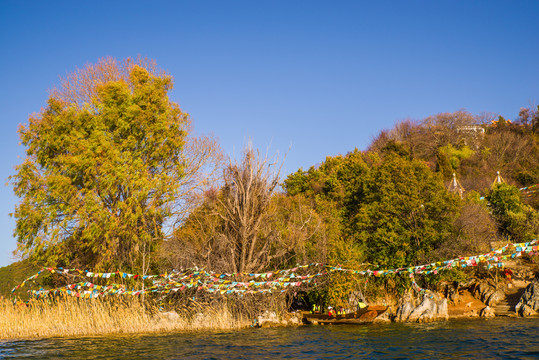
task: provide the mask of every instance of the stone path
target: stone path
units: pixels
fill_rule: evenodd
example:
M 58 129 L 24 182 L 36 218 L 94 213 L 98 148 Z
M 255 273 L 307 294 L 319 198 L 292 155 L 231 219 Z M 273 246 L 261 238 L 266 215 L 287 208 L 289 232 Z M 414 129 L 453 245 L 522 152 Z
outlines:
M 493 308 L 495 312 L 496 316 L 517 316 L 515 312 L 515 307 L 525 290 L 528 283 L 524 281 L 520 280 L 514 280 L 511 287 L 507 290 L 505 299 L 502 300 Z

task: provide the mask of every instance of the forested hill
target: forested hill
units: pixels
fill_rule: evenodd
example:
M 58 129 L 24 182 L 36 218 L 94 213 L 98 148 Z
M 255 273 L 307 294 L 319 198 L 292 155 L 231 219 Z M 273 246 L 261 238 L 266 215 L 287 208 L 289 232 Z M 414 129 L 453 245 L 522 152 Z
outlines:
M 539 183 L 539 149 L 538 145 L 539 123 L 539 110 L 521 109 L 519 117 L 511 121 L 500 116 L 495 118 L 483 116 L 476 116 L 464 111 L 439 114 L 420 121 L 404 121 L 397 124 L 393 129 L 382 131 L 370 145 L 369 151 L 381 153 L 394 149 L 413 158 L 422 160 L 434 171 L 440 172 L 447 181 L 455 173 L 466 190 L 482 191 L 490 187 L 498 171 L 508 183 L 521 187 L 528 186 Z
M 345 155 L 327 157 L 324 162 L 305 171 L 301 169 L 286 178 L 284 188 L 287 196 L 307 198 L 325 221 L 327 234 L 333 247 L 334 260 L 342 262 L 353 259 L 384 266 L 402 266 L 440 260 L 447 257 L 466 255 L 488 251 L 494 240 L 529 240 L 535 237 L 539 228 L 536 197 L 532 187 L 527 192 L 518 189 L 539 183 L 539 112 L 522 108 L 519 118 L 512 121 L 499 117 L 476 116 L 464 111 L 439 114 L 420 121 L 406 120 L 379 134 L 365 151 L 354 150 Z M 447 192 L 454 174 L 464 190 L 462 196 L 457 192 Z M 499 170 L 503 183 L 493 186 Z
M 196 210 L 166 245 L 169 261 L 178 267 L 193 263 L 226 271 L 230 268 L 230 259 L 240 259 L 227 250 L 235 242 L 234 249 L 254 249 L 258 251 L 252 269 L 272 269 L 314 262 L 345 265 L 350 268 L 371 267 L 388 268 L 414 265 L 488 252 L 496 241 L 526 241 L 535 238 L 539 229 L 536 195 L 533 187 L 524 192 L 518 188 L 539 183 L 539 150 L 538 146 L 539 112 L 523 108 L 519 118 L 512 121 L 499 117 L 476 116 L 464 111 L 436 115 L 420 121 L 402 121 L 392 129 L 382 131 L 365 152 L 355 149 L 344 155 L 329 156 L 321 163 L 288 175 L 283 183 L 283 193 L 273 193 L 268 203 L 268 192 L 254 193 L 236 198 L 249 184 L 265 184 L 265 178 L 254 178 L 249 156 L 233 167 L 235 176 L 222 190 L 209 193 L 203 205 Z M 464 189 L 463 193 L 447 191 L 454 174 Z M 236 213 L 239 219 L 257 219 L 244 224 L 227 219 L 222 215 Z M 503 181 L 493 186 L 498 170 Z

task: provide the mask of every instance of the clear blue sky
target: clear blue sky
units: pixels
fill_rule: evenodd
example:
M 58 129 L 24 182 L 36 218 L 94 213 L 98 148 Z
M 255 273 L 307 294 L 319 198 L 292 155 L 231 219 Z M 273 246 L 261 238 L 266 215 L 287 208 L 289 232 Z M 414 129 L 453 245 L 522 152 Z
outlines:
M 105 56 L 123 58 L 140 54 L 152 58 L 175 78 L 175 88 L 170 97 L 192 116 L 197 133 L 215 133 L 227 153 L 238 154 L 249 137 L 257 147 L 284 154 L 291 145 L 283 170 L 284 174 L 319 163 L 327 156 L 345 153 L 355 148 L 364 149 L 380 131 L 407 117 L 419 119 L 438 113 L 465 109 L 473 113 L 494 112 L 513 120 L 520 109 L 539 102 L 539 1 L 179 1 L 25 1 L 5 0 L 0 2 L 0 71 L 1 177 L 4 183 L 22 158 L 24 150 L 18 143 L 17 126 L 46 104 L 47 90 L 57 83 L 58 77 Z M 17 201 L 10 186 L 2 186 L 0 207 L 0 267 L 17 260 L 10 255 L 17 245 L 12 235 L 15 222 L 8 216 Z

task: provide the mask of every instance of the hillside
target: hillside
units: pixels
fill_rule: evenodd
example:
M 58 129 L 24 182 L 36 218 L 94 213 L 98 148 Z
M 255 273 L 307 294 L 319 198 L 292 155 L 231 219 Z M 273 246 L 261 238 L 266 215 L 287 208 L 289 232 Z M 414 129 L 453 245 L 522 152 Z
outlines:
M 8 266 L 2 267 L 0 269 L 0 296 L 6 296 L 10 294 L 12 289 L 19 284 L 24 280 L 29 277 L 36 273 L 39 269 L 37 266 L 33 265 L 27 260 L 23 260 L 14 263 Z
M 499 117 L 476 116 L 464 111 L 438 114 L 419 121 L 406 120 L 399 123 L 392 129 L 382 131 L 373 141 L 368 150 L 381 153 L 390 148 L 396 146 L 413 158 L 424 160 L 433 171 L 441 172 L 446 181 L 450 180 L 454 172 L 466 190 L 484 191 L 490 187 L 498 171 L 505 181 L 520 188 L 539 183 L 539 110 L 521 109 L 519 118 L 512 121 Z M 538 206 L 536 199 L 531 197 L 534 208 Z

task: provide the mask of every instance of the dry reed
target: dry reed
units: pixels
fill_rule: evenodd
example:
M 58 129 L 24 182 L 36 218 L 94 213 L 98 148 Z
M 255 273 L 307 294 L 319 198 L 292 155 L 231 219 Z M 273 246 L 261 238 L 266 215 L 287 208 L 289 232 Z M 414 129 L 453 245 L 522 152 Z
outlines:
M 225 304 L 201 307 L 189 315 L 174 312 L 170 313 L 161 313 L 143 306 L 138 298 L 111 298 L 86 300 L 68 297 L 58 298 L 53 301 L 47 300 L 34 301 L 29 304 L 16 304 L 6 299 L 0 299 L 0 339 L 16 339 L 99 335 L 118 333 L 129 333 L 179 331 L 213 330 L 234 329 L 249 326 L 252 322 L 245 317 L 231 309 Z

